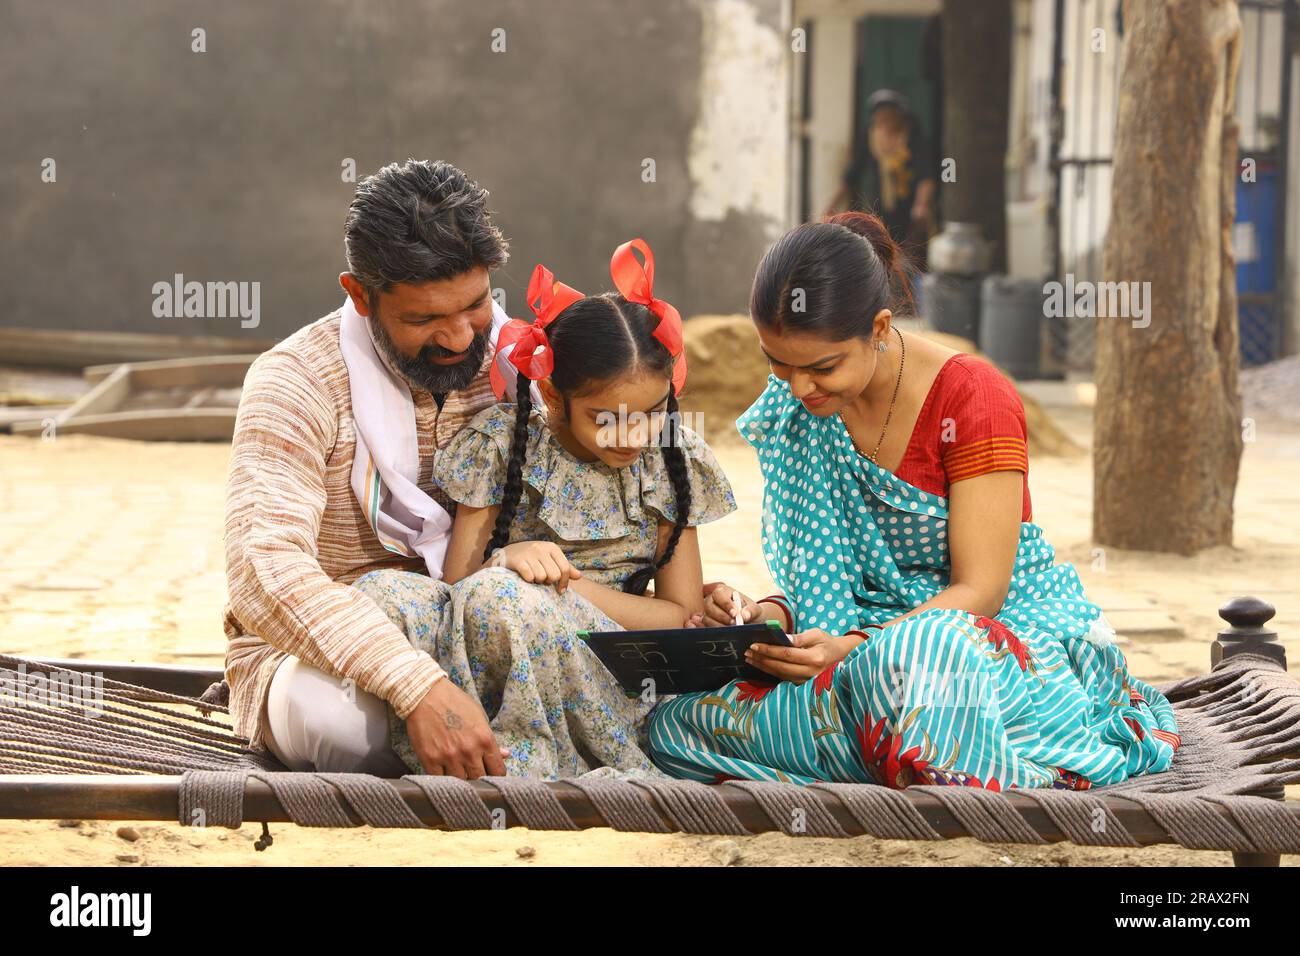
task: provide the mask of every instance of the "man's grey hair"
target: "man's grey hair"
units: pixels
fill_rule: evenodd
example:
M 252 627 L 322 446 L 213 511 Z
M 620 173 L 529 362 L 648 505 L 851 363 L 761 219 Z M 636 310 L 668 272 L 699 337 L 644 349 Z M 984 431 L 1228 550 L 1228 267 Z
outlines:
M 496 268 L 508 261 L 508 243 L 493 224 L 487 205 L 489 193 L 449 162 L 408 159 L 405 163 L 389 164 L 359 183 L 345 223 L 345 246 L 349 271 L 364 286 L 371 298 L 399 283 L 419 284 L 459 276 L 477 267 Z

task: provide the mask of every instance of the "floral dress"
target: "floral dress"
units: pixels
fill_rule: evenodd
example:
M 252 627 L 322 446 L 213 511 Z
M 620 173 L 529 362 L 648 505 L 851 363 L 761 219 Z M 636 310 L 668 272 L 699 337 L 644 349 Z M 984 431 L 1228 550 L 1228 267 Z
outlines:
M 920 489 L 858 454 L 840 418 L 814 416 L 790 393 L 789 384 L 772 376 L 764 393 L 736 424 L 757 450 L 765 484 L 763 550 L 774 579 L 790 598 L 797 630 L 818 627 L 835 636 L 858 630 L 866 638 L 840 662 L 804 684 L 733 682 L 713 693 L 682 695 L 663 702 L 651 718 L 651 753 L 660 768 L 675 776 L 707 781 L 730 779 L 877 783 L 899 788 L 914 784 L 963 785 L 992 789 L 1035 788 L 1083 789 L 1167 769 L 1180 742 L 1171 705 L 1157 690 L 1132 675 L 1099 608 L 1087 599 L 1073 566 L 1058 563 L 1038 524 L 1023 520 L 1009 592 L 995 617 L 933 608 L 881 628 L 946 589 L 952 569 L 947 544 L 948 498 Z M 960 418 L 985 412 L 958 401 L 952 406 L 969 449 L 952 452 L 954 469 L 984 454 L 991 470 L 1006 470 L 1008 450 L 1023 445 L 1023 410 L 1013 392 L 992 386 L 987 372 L 976 373 L 983 401 L 1001 403 L 1003 416 Z M 1020 422 L 1007 432 L 989 431 L 983 420 Z
M 578 776 L 601 766 L 658 775 L 645 749 L 646 718 L 652 704 L 624 691 L 575 632 L 619 630 L 621 626 L 570 587 L 562 596 L 551 586 L 527 583 L 510 569 L 486 568 L 453 585 L 416 573 L 387 570 L 365 575 L 356 582 L 418 646 L 436 658 L 457 686 L 481 700 L 498 742 L 509 751 L 507 773 L 549 779 Z M 535 408 L 529 420 L 522 493 L 508 541 L 554 541 L 587 579 L 614 589 L 655 558 L 660 522 L 676 520 L 675 492 L 660 450 L 651 446 L 631 465 L 615 469 L 601 462 L 581 462 L 554 439 L 542 410 Z M 479 413 L 434 459 L 434 479 L 453 501 L 477 508 L 501 503 L 515 420 L 514 404 L 498 404 Z M 714 455 L 697 433 L 683 426 L 679 431 L 691 488 L 690 527 L 716 520 L 737 509 L 733 492 Z M 392 747 L 414 772 L 423 772 L 402 720 L 389 708 Z

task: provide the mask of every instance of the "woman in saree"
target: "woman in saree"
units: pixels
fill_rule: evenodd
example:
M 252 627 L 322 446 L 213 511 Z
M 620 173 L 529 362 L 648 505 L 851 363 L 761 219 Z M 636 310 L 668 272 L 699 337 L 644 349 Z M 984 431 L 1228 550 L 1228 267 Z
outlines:
M 762 551 L 781 594 L 742 604 L 745 621 L 776 619 L 791 633 L 792 647 L 753 645 L 747 660 L 774 680 L 769 683 L 735 681 L 715 692 L 664 700 L 651 716 L 651 759 L 671 775 L 702 781 L 734 779 L 977 786 L 992 789 L 1048 787 L 1082 789 L 1168 768 L 1179 742 L 1172 707 L 1158 691 L 1132 676 L 1101 610 L 1087 599 L 1073 566 L 1059 563 L 1031 513 L 1024 409 L 1013 386 L 993 366 L 892 326 L 891 288 L 907 288 L 903 257 L 878 217 L 847 212 L 790 230 L 760 263 L 751 294 L 751 315 L 772 370 L 766 390 L 736 423 L 741 435 L 756 449 L 764 482 Z M 705 603 L 706 624 L 732 623 L 731 587 L 719 586 Z

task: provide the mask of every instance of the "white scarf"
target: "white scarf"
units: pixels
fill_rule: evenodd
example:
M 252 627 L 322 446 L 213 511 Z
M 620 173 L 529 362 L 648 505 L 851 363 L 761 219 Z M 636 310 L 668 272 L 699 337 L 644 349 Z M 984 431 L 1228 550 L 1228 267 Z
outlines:
M 384 547 L 395 554 L 423 557 L 431 577 L 440 580 L 453 518 L 441 505 L 419 488 L 419 451 L 414 404 L 408 383 L 395 372 L 376 349 L 368 319 L 359 315 L 349 296 L 343 305 L 339 344 L 348 370 L 356 445 L 350 483 L 367 521 Z M 506 360 L 509 349 L 497 359 L 504 374 L 508 401 L 515 401 L 516 370 Z M 495 353 L 499 330 L 510 319 L 494 300 L 489 349 Z M 532 391 L 535 402 L 541 400 L 534 384 Z

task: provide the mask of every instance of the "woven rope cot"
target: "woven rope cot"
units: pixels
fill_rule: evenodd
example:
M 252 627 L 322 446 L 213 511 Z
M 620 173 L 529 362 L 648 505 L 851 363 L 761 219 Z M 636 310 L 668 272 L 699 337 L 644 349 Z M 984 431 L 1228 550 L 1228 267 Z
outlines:
M 290 773 L 272 757 L 252 751 L 230 728 L 220 671 L 88 661 L 52 661 L 0 656 L 0 819 L 175 820 L 184 825 L 238 827 L 245 822 L 289 822 L 310 827 L 499 828 L 513 826 L 557 830 L 605 827 L 634 832 L 739 835 L 778 831 L 792 835 L 930 840 L 971 837 L 987 842 L 1041 844 L 1067 840 L 1079 845 L 1125 847 L 1170 843 L 1193 849 L 1232 851 L 1236 865 L 1277 865 L 1282 853 L 1300 853 L 1300 801 L 1285 799 L 1285 786 L 1300 783 L 1300 686 L 1287 675 L 1283 647 L 1266 627 L 1274 609 L 1255 598 L 1238 598 L 1219 612 L 1230 625 L 1213 643 L 1211 672 L 1161 686 L 1176 710 L 1182 742 L 1171 770 L 1088 791 L 1034 790 L 996 792 L 964 787 L 914 787 L 899 791 L 873 785 L 819 784 L 809 786 L 735 781 L 714 785 L 672 780 L 587 778 L 548 782 L 494 776 L 475 781 L 419 775 L 387 780 L 362 774 Z M 76 695 L 90 675 L 95 675 L 92 706 Z

